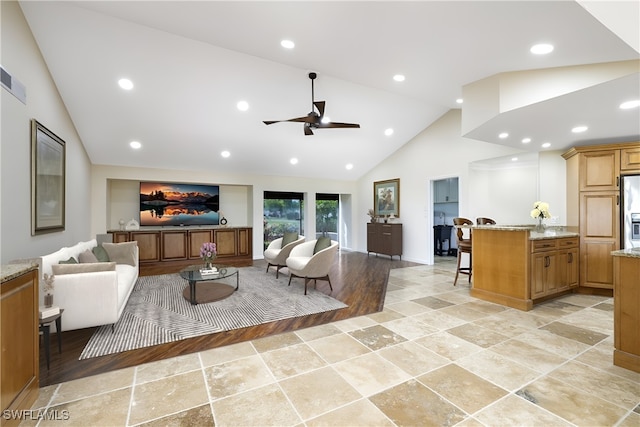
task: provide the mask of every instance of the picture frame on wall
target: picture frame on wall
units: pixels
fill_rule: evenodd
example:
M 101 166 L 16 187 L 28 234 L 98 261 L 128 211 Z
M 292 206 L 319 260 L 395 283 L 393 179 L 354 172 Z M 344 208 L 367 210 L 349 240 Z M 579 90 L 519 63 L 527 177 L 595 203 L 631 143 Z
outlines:
M 32 235 L 64 231 L 65 223 L 66 145 L 64 141 L 36 120 L 32 118 L 31 123 L 31 213 Z
M 400 194 L 400 179 L 389 179 L 391 180 L 378 181 L 374 182 L 374 212 L 376 216 L 383 216 L 392 215 L 399 218 Z

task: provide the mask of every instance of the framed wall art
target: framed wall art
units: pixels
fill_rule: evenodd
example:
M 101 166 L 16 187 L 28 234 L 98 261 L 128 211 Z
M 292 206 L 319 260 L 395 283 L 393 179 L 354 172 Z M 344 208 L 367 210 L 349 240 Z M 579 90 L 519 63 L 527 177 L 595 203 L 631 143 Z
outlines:
M 63 231 L 65 227 L 65 142 L 33 118 L 31 124 L 31 193 L 32 235 Z
M 378 181 L 374 182 L 374 212 L 376 216 L 394 215 L 395 217 L 399 217 L 400 195 L 400 179 L 390 179 L 392 180 Z

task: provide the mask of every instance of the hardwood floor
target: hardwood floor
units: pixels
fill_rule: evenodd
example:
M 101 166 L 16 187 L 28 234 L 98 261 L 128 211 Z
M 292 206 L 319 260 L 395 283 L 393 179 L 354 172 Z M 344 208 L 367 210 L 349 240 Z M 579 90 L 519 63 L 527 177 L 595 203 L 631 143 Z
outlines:
M 241 329 L 192 338 L 175 342 L 121 353 L 83 360 L 79 360 L 79 356 L 96 328 L 62 332 L 62 353 L 57 352 L 57 335 L 52 334 L 50 368 L 46 367 L 45 353 L 41 342 L 40 361 L 40 387 L 50 385 L 136 365 L 258 338 L 376 312 L 383 308 L 389 269 L 420 265 L 415 263 L 396 259 L 392 260 L 385 256 L 378 256 L 355 252 L 339 252 L 330 274 L 333 289 L 332 296 L 348 305 L 345 309 L 297 318 L 284 320 Z M 317 286 L 319 291 L 330 293 L 328 282 L 318 281 Z M 151 271 L 143 268 L 140 274 L 155 274 L 166 273 L 171 271 Z M 266 268 L 266 263 L 257 260 L 254 264 Z M 275 274 L 273 267 L 268 274 Z

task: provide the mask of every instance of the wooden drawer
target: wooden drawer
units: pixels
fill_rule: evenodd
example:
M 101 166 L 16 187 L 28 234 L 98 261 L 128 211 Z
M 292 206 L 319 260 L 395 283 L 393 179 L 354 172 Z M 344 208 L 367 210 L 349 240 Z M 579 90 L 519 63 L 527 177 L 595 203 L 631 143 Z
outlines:
M 558 239 L 558 249 L 569 248 L 574 248 L 579 246 L 579 240 L 578 236 L 573 238 L 564 238 Z
M 557 239 L 537 239 L 535 240 L 531 240 L 531 252 L 537 252 L 553 250 L 557 249 Z

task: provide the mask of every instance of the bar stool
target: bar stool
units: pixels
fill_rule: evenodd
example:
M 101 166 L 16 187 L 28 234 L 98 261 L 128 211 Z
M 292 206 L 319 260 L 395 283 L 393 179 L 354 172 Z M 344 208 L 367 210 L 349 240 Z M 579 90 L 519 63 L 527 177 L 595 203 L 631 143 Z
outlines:
M 479 225 L 492 225 L 496 224 L 495 220 L 494 220 L 490 218 L 483 217 L 480 217 L 476 218 L 476 224 Z
M 454 286 L 456 285 L 458 277 L 460 273 L 469 275 L 469 283 L 471 282 L 472 268 L 472 253 L 471 230 L 469 227 L 469 237 L 464 239 L 464 230 L 463 226 L 472 226 L 473 222 L 466 218 L 457 217 L 453 219 L 454 226 L 456 226 L 456 234 L 458 250 L 457 253 L 457 262 L 456 273 L 454 281 Z M 460 267 L 461 261 L 462 253 L 469 253 L 469 267 Z

